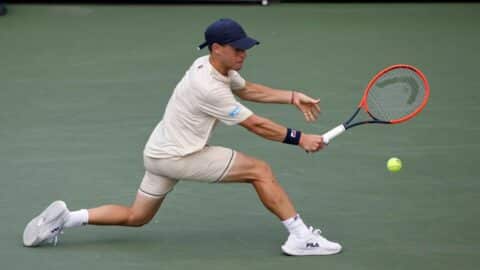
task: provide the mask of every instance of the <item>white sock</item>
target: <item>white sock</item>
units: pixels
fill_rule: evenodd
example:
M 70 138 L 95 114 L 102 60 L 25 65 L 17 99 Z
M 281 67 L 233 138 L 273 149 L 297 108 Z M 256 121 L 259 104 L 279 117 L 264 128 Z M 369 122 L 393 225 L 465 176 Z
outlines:
M 65 224 L 64 223 L 64 228 L 71 228 L 83 226 L 88 224 L 88 211 L 85 209 L 81 209 L 81 210 L 69 212 L 69 216 Z
M 299 214 L 296 214 L 295 216 L 286 220 L 282 221 L 283 224 L 289 232 L 290 233 L 300 238 L 302 238 L 310 233 L 310 232 L 307 227 L 304 223 L 302 219 L 300 218 Z

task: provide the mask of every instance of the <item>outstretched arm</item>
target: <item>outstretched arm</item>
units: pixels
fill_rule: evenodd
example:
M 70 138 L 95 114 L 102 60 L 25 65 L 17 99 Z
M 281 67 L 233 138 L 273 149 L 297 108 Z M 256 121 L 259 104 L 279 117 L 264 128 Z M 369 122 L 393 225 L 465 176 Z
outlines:
M 234 92 L 237 96 L 244 100 L 263 103 L 292 104 L 292 91 L 288 90 L 274 89 L 267 86 L 246 81 L 245 88 Z
M 322 136 L 313 134 L 298 133 L 294 134 L 287 134 L 287 128 L 270 120 L 266 118 L 261 117 L 254 114 L 249 117 L 245 120 L 239 124 L 244 127 L 253 133 L 266 139 L 275 141 L 288 143 L 293 144 L 297 144 L 303 149 L 308 152 L 315 152 L 319 150 L 323 147 L 323 141 Z M 292 138 L 297 135 L 300 137 L 297 143 L 292 143 Z M 286 138 L 290 135 L 288 139 Z
M 321 99 L 314 99 L 298 91 L 274 89 L 263 85 L 250 82 L 246 82 L 245 88 L 234 92 L 241 99 L 255 102 L 285 104 L 294 104 L 304 115 L 306 120 L 310 122 L 316 120 L 320 111 L 319 103 Z

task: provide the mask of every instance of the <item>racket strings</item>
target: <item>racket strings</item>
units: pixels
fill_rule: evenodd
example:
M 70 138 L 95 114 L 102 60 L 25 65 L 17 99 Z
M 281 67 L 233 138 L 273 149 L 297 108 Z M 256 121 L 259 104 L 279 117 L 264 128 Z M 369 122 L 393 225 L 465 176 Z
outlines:
M 425 86 L 422 80 L 413 70 L 404 67 L 391 70 L 379 77 L 370 90 L 367 97 L 367 101 L 368 111 L 376 118 L 380 120 L 389 121 L 400 119 L 414 112 L 421 105 L 426 93 Z
M 375 115 L 371 115 L 374 117 L 378 119 L 392 119 L 392 117 L 388 111 L 384 109 L 383 108 L 382 104 L 378 101 L 376 95 L 372 95 L 368 97 L 372 100 L 371 101 L 375 106 L 377 112 Z

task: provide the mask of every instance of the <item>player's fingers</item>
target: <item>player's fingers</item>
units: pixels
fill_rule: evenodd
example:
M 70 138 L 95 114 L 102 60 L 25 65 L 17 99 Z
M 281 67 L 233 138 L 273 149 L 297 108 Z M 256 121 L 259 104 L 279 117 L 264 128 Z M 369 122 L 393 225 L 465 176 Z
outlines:
M 314 116 L 310 113 L 312 112 L 308 112 L 307 114 L 308 116 L 309 122 L 311 122 L 315 120 Z
M 307 110 L 305 110 L 304 113 L 305 118 L 307 122 L 311 122 L 312 121 L 312 117 L 311 113 Z
M 321 101 L 319 99 L 317 100 L 310 98 L 304 102 L 309 106 L 312 106 L 317 105 L 318 107 L 318 103 Z
M 315 109 L 311 109 L 311 113 L 315 121 L 318 119 L 318 114 L 319 114 Z
M 319 142 L 318 147 L 319 151 L 321 148 L 322 150 L 324 146 L 323 142 Z
M 317 112 L 320 112 L 320 106 L 317 104 L 316 105 L 315 103 L 314 108 Z
M 318 113 L 315 109 L 311 109 L 311 111 L 310 111 L 316 121 L 317 117 L 318 119 Z

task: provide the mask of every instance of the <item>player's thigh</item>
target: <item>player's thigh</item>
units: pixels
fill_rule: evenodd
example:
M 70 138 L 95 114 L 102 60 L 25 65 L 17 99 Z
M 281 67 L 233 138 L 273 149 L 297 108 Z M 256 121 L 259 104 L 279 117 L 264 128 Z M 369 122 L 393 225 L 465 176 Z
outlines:
M 138 193 L 143 195 L 145 197 L 158 200 L 163 198 L 171 191 L 178 181 L 169 177 L 155 173 L 156 164 L 151 162 L 148 158 L 144 157 L 144 163 L 146 170 L 144 176 L 140 185 L 138 189 Z
M 265 161 L 256 158 L 245 154 L 240 152 L 236 152 L 232 167 L 226 175 L 222 181 L 223 183 L 246 182 L 250 182 L 258 180 L 265 180 L 269 179 L 274 178 L 271 168 Z
M 162 159 L 145 158 L 145 164 L 148 171 L 157 175 L 162 175 L 168 178 L 212 183 L 221 181 L 230 170 L 236 155 L 236 152 L 232 149 L 219 146 L 207 146 L 201 150 L 183 157 Z

